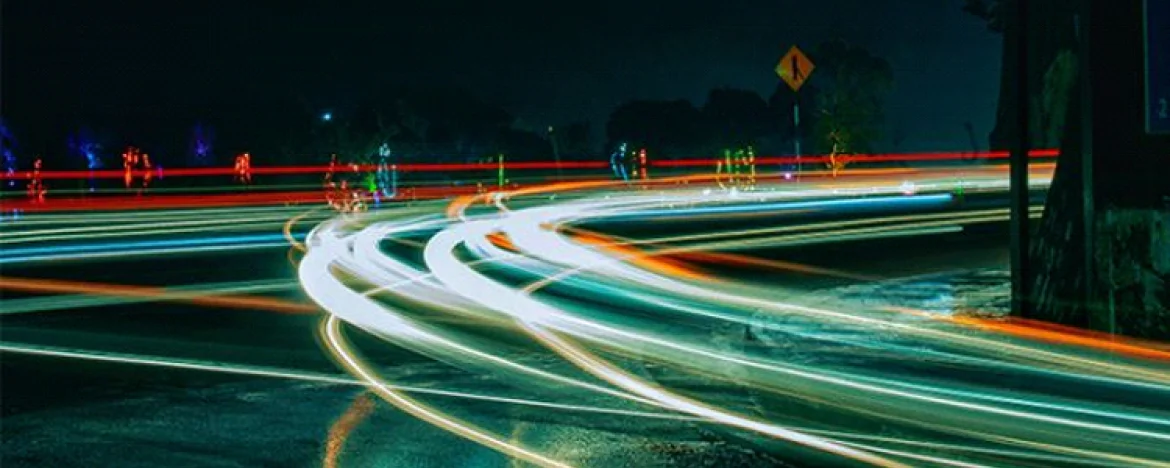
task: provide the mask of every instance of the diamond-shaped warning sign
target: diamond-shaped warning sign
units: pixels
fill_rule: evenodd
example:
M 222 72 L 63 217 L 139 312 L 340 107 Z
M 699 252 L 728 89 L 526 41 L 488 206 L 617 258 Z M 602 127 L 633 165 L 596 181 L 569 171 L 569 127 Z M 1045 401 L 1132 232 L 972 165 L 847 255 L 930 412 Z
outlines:
M 807 56 L 798 48 L 798 47 L 793 46 L 781 60 L 775 69 L 780 78 L 785 81 L 793 91 L 798 91 L 808 79 L 815 66 Z

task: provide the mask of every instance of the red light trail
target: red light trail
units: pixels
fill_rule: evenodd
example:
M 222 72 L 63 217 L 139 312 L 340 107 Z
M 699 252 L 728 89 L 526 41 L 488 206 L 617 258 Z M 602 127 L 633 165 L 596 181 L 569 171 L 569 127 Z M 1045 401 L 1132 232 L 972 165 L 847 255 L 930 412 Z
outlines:
M 895 153 L 855 156 L 854 162 L 915 162 L 975 159 L 1005 160 L 1009 155 L 1008 151 L 974 152 Z M 499 169 L 498 163 L 417 163 L 396 165 L 398 172 L 446 172 L 495 171 Z M 504 162 L 504 170 L 609 169 L 609 163 L 605 161 L 532 161 L 532 162 Z M 60 171 L 43 171 L 40 177 L 45 180 L 76 179 L 122 179 L 126 172 L 119 170 L 64 170 Z M 237 172 L 235 167 L 156 169 L 150 171 L 156 176 L 169 177 L 235 176 Z M 323 174 L 329 171 L 329 165 L 304 165 L 300 166 L 252 166 L 251 171 L 252 176 L 267 175 L 290 175 Z M 647 162 L 650 168 L 712 167 L 722 160 L 717 158 L 698 159 L 652 160 Z M 811 164 L 828 162 L 829 156 L 810 156 L 798 158 L 793 156 L 757 157 L 757 165 L 806 163 Z M 1049 158 L 1058 156 L 1059 150 L 1054 149 L 1032 150 L 1030 158 Z M 0 180 L 24 180 L 28 178 L 28 170 L 9 174 L 0 174 Z M 348 166 L 350 172 L 369 172 L 378 169 L 375 164 Z

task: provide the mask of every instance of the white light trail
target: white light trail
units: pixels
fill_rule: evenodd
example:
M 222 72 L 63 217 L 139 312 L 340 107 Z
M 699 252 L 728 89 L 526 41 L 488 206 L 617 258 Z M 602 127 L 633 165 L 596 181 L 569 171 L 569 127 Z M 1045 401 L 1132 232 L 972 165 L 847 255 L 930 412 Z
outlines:
M 1035 393 L 1017 395 L 969 382 L 876 376 L 879 371 L 842 365 L 820 366 L 777 360 L 751 350 L 728 352 L 696 336 L 669 332 L 673 320 L 744 323 L 750 313 L 801 317 L 826 327 L 885 334 L 924 347 L 914 361 L 924 366 L 960 363 L 975 369 L 1004 369 L 1038 378 L 1079 380 L 1166 394 L 1166 367 L 1158 363 L 1099 356 L 1096 351 L 1055 348 L 1021 338 L 997 335 L 930 318 L 873 310 L 841 310 L 790 303 L 773 291 L 719 281 L 677 277 L 640 259 L 691 251 L 722 250 L 960 232 L 965 225 L 1005 221 L 1003 209 L 918 213 L 725 232 L 712 222 L 709 234 L 682 234 L 656 239 L 621 241 L 622 251 L 580 243 L 560 228 L 591 221 L 638 223 L 659 217 L 707 221 L 718 215 L 809 210 L 850 215 L 856 210 L 941 209 L 953 199 L 945 191 L 961 186 L 967 194 L 992 194 L 1006 187 L 1002 174 L 987 175 L 974 171 L 957 184 L 937 179 L 937 173 L 869 179 L 870 185 L 848 188 L 813 185 L 724 196 L 699 186 L 624 193 L 593 193 L 599 184 L 560 184 L 557 189 L 580 188 L 584 191 L 555 199 L 533 188 L 481 198 L 495 202 L 496 211 L 468 210 L 472 197 L 454 204 L 445 219 L 372 214 L 322 225 L 308 237 L 309 252 L 300 268 L 301 284 L 313 299 L 335 317 L 400 345 L 419 347 L 481 370 L 504 369 L 567 384 L 566 390 L 603 393 L 797 443 L 855 460 L 890 466 L 924 462 L 958 466 L 982 466 L 974 457 L 1058 460 L 1072 452 L 1095 463 L 1161 466 L 1160 445 L 1170 441 L 1170 416 L 1156 406 L 1106 406 L 1075 398 L 1055 399 Z M 800 400 L 826 402 L 833 411 L 910 426 L 917 430 L 999 446 L 1024 446 L 1033 451 L 981 448 L 926 439 L 900 445 L 930 450 L 910 453 L 893 441 L 850 442 L 848 430 L 819 431 L 791 421 L 772 421 L 655 384 L 602 355 L 656 362 L 702 379 L 736 379 L 731 383 Z M 525 366 L 492 352 L 488 341 L 464 342 L 466 335 L 439 323 L 425 326 L 428 316 L 455 316 L 488 324 L 514 324 L 549 354 L 614 387 L 587 384 L 578 378 Z M 387 254 L 379 245 L 384 238 L 405 234 L 430 236 L 421 249 L 421 263 Z M 628 318 L 580 303 L 576 297 L 598 299 L 603 295 L 621 298 L 627 307 L 661 317 L 661 331 L 647 318 Z M 508 453 L 522 450 L 460 422 L 438 418 L 443 427 Z M 879 351 L 875 358 L 913 354 L 913 346 L 857 338 L 826 339 Z M 390 399 L 430 421 L 440 412 L 390 395 Z M 342 364 L 375 384 L 379 379 L 352 355 Z M 685 242 L 642 255 L 630 246 Z M 904 190 L 904 182 L 912 182 L 916 196 L 890 198 Z M 423 314 L 382 303 L 388 299 L 411 305 Z M 515 283 L 523 277 L 539 279 L 530 288 Z M 544 286 L 559 284 L 556 296 L 543 294 Z M 734 378 L 717 369 L 745 369 Z M 347 283 L 364 284 L 362 292 Z

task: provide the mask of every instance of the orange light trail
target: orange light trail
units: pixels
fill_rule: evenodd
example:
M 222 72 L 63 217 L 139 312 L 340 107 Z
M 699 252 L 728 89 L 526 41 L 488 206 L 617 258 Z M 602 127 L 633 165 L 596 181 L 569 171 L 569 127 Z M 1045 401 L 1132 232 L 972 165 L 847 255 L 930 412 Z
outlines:
M 675 277 L 696 280 L 710 278 L 698 269 L 681 261 L 660 256 L 656 256 L 602 235 L 593 233 L 579 233 L 573 237 L 578 242 L 616 254 L 621 258 L 630 263 L 648 270 Z
M 942 316 L 917 309 L 891 306 L 882 308 L 889 311 L 948 321 L 958 324 L 1032 340 L 1058 344 L 1077 346 L 1151 360 L 1170 361 L 1170 351 L 1165 344 L 1145 341 L 1117 335 L 1074 328 L 1043 321 L 1015 318 L 993 319 L 965 316 Z
M 638 266 L 657 268 L 660 273 L 676 273 L 678 268 L 687 269 L 694 279 L 707 278 L 693 263 L 703 263 L 721 265 L 764 268 L 863 281 L 876 281 L 882 278 L 793 262 L 768 259 L 732 253 L 697 251 L 683 249 L 667 244 L 661 244 L 651 241 L 626 240 L 575 227 L 561 226 L 560 231 L 573 234 L 573 239 L 592 246 L 605 248 L 623 258 L 639 261 Z M 632 247 L 635 244 L 656 244 L 664 249 L 660 251 L 640 251 Z M 650 261 L 653 257 L 669 265 L 663 265 Z M 619 249 L 614 246 L 625 246 Z
M 326 451 L 322 466 L 326 468 L 336 468 L 345 443 L 351 433 L 375 410 L 375 401 L 368 392 L 363 392 L 356 397 L 348 409 L 331 427 L 327 436 Z
M 513 253 L 519 252 L 519 250 L 504 233 L 494 233 L 487 236 L 487 238 L 491 244 L 506 251 Z
M 312 305 L 265 297 L 238 295 L 202 295 L 197 291 L 174 292 L 162 287 L 45 279 L 0 277 L 0 290 L 9 290 L 39 293 L 66 294 L 79 294 L 150 299 L 173 302 L 185 302 L 204 306 L 269 311 L 290 314 L 307 314 L 316 313 L 319 309 Z
M 1106 333 L 1077 329 L 1034 320 L 1010 318 L 1004 321 L 970 317 L 953 317 L 953 322 L 1040 341 L 1098 349 L 1114 353 L 1153 360 L 1170 361 L 1170 351 L 1165 345 Z
M 739 254 L 716 252 L 693 251 L 673 254 L 671 256 L 678 257 L 695 261 L 734 266 L 767 268 L 768 269 L 792 271 L 802 273 L 834 277 L 862 281 L 878 281 L 882 278 L 872 276 L 853 273 L 839 270 L 823 268 L 795 262 L 767 259 Z

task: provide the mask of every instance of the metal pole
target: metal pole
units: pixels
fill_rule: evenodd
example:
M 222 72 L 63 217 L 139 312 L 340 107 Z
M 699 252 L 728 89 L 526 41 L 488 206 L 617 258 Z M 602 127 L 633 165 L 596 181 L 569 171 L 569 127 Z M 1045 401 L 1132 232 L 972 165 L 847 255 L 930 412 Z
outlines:
M 1076 17 L 1078 38 L 1078 87 L 1077 91 L 1080 95 L 1081 138 L 1081 206 L 1083 249 L 1081 257 L 1081 272 L 1085 281 L 1082 300 L 1087 313 L 1093 318 L 1089 322 L 1092 328 L 1114 334 L 1116 330 L 1115 312 L 1112 299 L 1108 302 L 1104 318 L 1091 305 L 1097 304 L 1095 296 L 1096 281 L 1094 256 L 1096 231 L 1094 176 L 1093 170 L 1094 162 L 1094 114 L 1092 79 L 1094 65 L 1092 61 L 1092 40 L 1091 27 L 1093 2 L 1089 0 L 1082 0 L 1078 3 L 1079 13 Z M 1107 286 L 1111 298 L 1112 294 L 1111 286 Z M 1112 275 L 1112 266 L 1108 266 L 1109 274 Z
M 799 181 L 802 170 L 801 157 L 801 144 L 799 128 L 800 123 L 799 112 L 799 97 L 798 93 L 794 92 L 794 104 L 793 108 L 794 126 L 794 142 L 795 154 L 797 165 L 797 181 Z
M 1028 50 L 1029 45 L 1027 0 L 1017 0 L 1016 23 L 1016 57 L 1017 73 L 1015 82 L 1016 138 L 1010 154 L 1010 204 L 1012 309 L 1013 315 L 1027 317 L 1031 315 L 1029 252 L 1030 242 L 1028 173 L 1028 156 L 1030 145 L 1028 78 L 1029 63 Z

